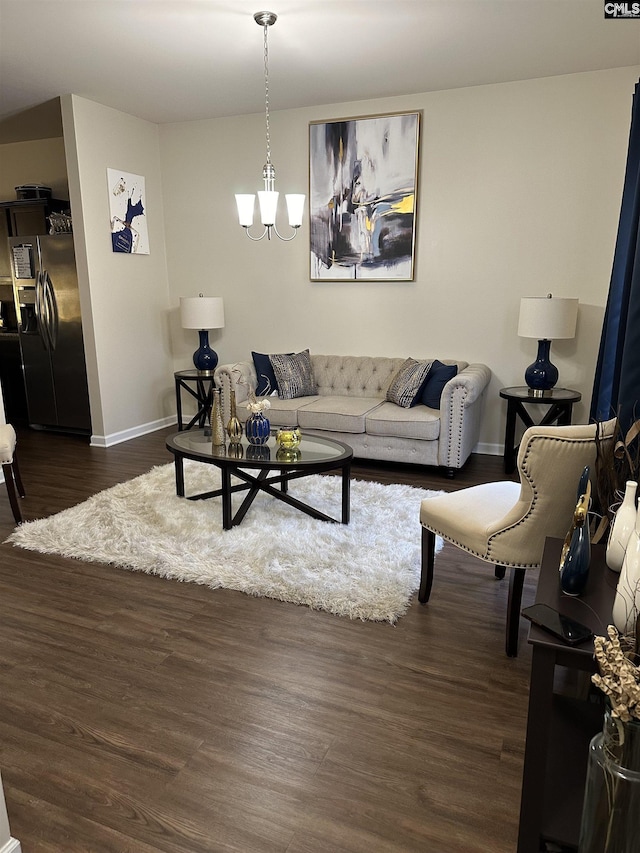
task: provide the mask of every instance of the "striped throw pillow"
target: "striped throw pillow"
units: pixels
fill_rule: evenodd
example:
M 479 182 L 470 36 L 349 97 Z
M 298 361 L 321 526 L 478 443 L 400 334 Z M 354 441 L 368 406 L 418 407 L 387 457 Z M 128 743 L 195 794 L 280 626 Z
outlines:
M 419 361 L 412 358 L 407 358 L 392 380 L 386 395 L 386 400 L 394 403 L 404 408 L 408 408 L 420 402 L 420 397 L 434 360 Z

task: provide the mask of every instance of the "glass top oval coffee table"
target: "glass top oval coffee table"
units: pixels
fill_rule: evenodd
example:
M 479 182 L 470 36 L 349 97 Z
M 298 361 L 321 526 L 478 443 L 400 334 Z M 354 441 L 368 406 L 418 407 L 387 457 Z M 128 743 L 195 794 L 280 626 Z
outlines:
M 203 429 L 172 433 L 166 440 L 166 446 L 174 456 L 177 495 L 185 498 L 184 458 L 215 466 L 221 470 L 221 488 L 210 492 L 188 496 L 188 500 L 201 500 L 221 496 L 223 529 L 228 530 L 241 523 L 259 492 L 264 492 L 316 519 L 339 523 L 338 519 L 330 516 L 290 495 L 288 487 L 293 480 L 328 471 L 340 469 L 342 477 L 342 505 L 340 522 L 348 525 L 350 516 L 350 476 L 353 451 L 349 446 L 338 441 L 304 434 L 298 448 L 292 452 L 278 448 L 273 435 L 264 446 L 249 445 L 244 435 L 239 445 L 229 444 L 213 447 L 210 436 L 205 436 Z M 242 503 L 234 514 L 232 510 L 232 493 L 247 491 Z M 232 476 L 243 482 L 232 483 Z

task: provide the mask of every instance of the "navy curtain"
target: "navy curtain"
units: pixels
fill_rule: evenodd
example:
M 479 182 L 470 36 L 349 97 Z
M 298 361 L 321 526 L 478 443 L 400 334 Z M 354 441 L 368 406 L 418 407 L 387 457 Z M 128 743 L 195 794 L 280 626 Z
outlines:
M 640 80 L 635 88 L 633 99 L 631 129 L 620 217 L 609 293 L 604 320 L 591 403 L 591 419 L 601 421 L 618 414 L 624 433 L 636 417 L 640 417 Z

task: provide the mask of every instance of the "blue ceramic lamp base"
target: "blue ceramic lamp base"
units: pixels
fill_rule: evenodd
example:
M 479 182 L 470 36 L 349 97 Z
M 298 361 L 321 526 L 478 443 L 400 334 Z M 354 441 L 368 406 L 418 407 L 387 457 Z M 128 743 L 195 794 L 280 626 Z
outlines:
M 544 339 L 538 341 L 538 350 L 536 361 L 530 365 L 525 372 L 525 380 L 528 387 L 532 389 L 534 393 L 541 396 L 543 392 L 552 389 L 557 383 L 559 374 L 557 369 L 549 360 L 551 340 Z
M 218 356 L 216 352 L 209 347 L 208 330 L 199 330 L 200 343 L 200 348 L 193 353 L 193 361 L 196 368 L 201 371 L 213 371 L 217 365 L 218 361 Z

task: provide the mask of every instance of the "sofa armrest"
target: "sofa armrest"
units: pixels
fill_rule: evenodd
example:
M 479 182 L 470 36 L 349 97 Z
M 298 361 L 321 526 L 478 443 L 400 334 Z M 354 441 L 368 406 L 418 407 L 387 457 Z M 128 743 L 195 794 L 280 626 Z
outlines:
M 485 364 L 475 363 L 467 366 L 445 385 L 442 393 L 440 409 L 441 421 L 438 454 L 438 463 L 449 469 L 460 469 L 478 443 L 480 431 L 480 422 L 485 391 L 491 378 L 491 371 Z
M 221 396 L 223 423 L 227 424 L 230 417 L 230 405 L 231 391 L 235 391 L 236 405 L 243 403 L 248 399 L 250 388 L 255 393 L 257 386 L 257 375 L 252 361 L 244 361 L 233 364 L 220 365 L 215 369 L 214 378 L 216 386 L 221 389 Z

